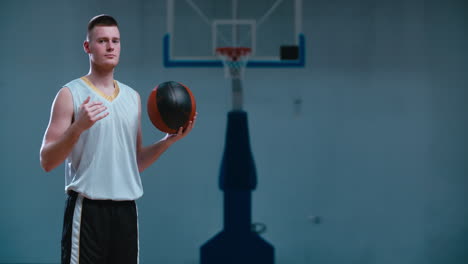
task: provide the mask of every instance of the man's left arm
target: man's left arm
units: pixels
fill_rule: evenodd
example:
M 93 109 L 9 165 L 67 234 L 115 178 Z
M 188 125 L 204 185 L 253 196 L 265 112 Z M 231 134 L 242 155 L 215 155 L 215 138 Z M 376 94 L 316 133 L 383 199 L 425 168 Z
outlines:
M 152 164 L 174 143 L 188 135 L 194 126 L 196 119 L 196 113 L 193 120 L 191 120 L 186 128 L 180 127 L 177 134 L 166 134 L 166 136 L 159 141 L 155 143 L 145 147 L 142 144 L 141 116 L 141 100 L 138 94 L 139 107 L 138 116 L 138 123 L 139 123 L 137 135 L 137 151 L 136 149 L 138 167 L 140 172 L 144 171 L 147 168 Z

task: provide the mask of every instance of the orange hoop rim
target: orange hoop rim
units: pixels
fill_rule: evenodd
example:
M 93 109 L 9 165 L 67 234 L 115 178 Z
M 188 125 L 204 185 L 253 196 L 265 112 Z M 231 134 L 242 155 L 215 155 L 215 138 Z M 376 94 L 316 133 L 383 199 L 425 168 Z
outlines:
M 251 48 L 245 47 L 218 47 L 220 48 L 216 48 L 216 53 L 221 56 L 228 58 L 232 61 L 237 61 L 241 58 L 245 57 L 251 53 Z

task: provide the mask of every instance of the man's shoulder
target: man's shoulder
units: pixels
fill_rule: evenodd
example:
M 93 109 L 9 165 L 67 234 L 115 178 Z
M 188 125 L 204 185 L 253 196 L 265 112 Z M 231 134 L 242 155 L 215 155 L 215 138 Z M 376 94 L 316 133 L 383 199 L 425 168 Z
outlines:
M 69 89 L 73 89 L 75 87 L 79 84 L 82 84 L 83 80 L 82 82 L 82 77 L 78 78 L 77 78 L 70 81 L 63 85 L 62 87 L 68 87 Z

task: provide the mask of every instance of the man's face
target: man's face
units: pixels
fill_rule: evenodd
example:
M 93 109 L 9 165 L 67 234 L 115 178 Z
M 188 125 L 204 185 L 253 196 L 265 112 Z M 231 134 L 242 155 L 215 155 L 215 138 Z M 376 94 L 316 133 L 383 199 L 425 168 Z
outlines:
M 89 54 L 91 62 L 95 65 L 106 68 L 108 67 L 113 68 L 118 65 L 120 54 L 120 33 L 118 27 L 114 26 L 95 26 L 88 35 L 88 39 L 85 41 L 84 46 L 85 51 Z

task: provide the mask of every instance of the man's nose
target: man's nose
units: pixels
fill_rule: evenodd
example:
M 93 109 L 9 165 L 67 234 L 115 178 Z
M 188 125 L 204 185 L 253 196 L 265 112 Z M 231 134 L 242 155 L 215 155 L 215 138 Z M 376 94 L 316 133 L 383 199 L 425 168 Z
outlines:
M 107 50 L 109 51 L 113 51 L 114 49 L 114 44 L 111 42 L 110 41 L 107 45 Z

